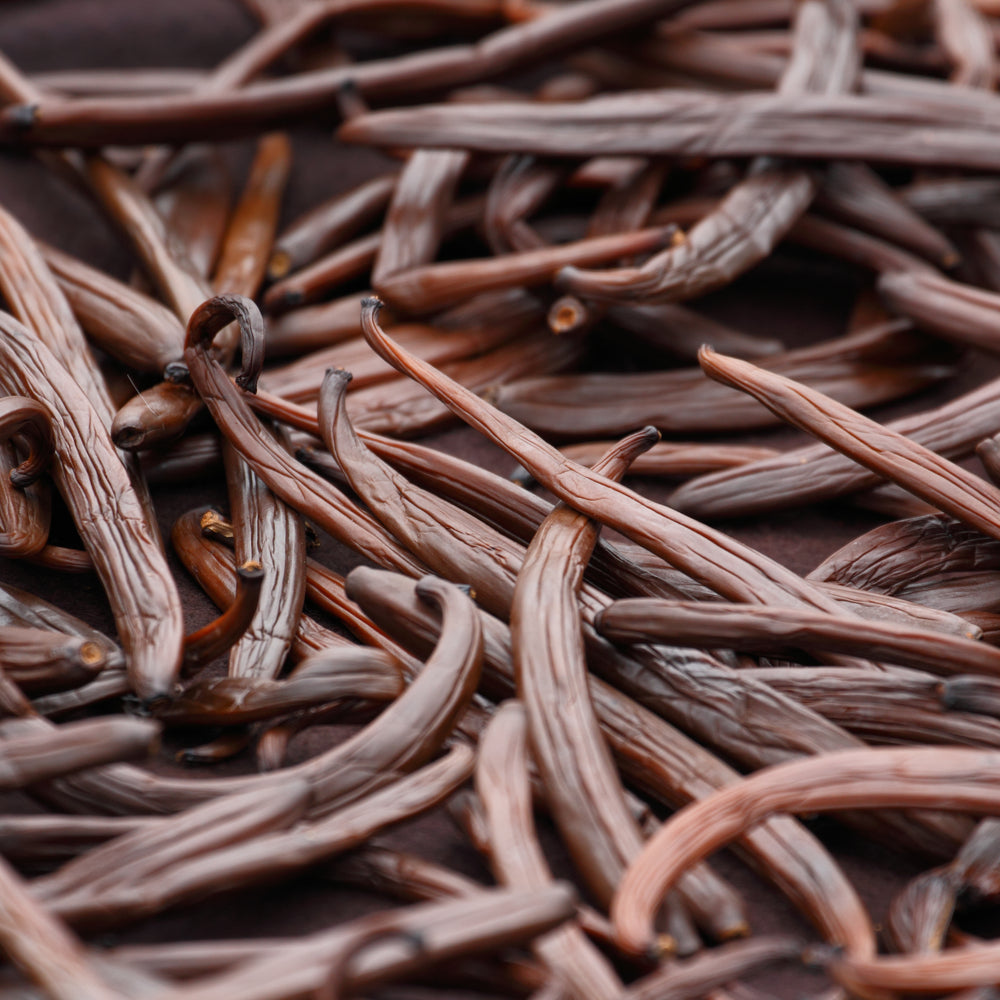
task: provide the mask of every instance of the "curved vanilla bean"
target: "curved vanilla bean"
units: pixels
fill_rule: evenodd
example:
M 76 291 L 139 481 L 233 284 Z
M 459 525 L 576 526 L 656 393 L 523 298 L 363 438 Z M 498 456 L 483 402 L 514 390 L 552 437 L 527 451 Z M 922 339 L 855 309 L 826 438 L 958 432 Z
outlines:
M 687 5 L 693 0 L 587 0 L 526 23 L 500 29 L 472 44 L 461 44 L 303 74 L 283 80 L 245 86 L 232 91 L 158 96 L 152 101 L 143 99 L 48 101 L 19 93 L 16 99 L 25 102 L 0 114 L 0 137 L 9 139 L 11 118 L 20 123 L 13 131 L 18 142 L 52 141 L 61 146 L 83 146 L 188 141 L 201 137 L 216 141 L 228 136 L 251 134 L 269 128 L 285 128 L 292 119 L 327 112 L 345 83 L 353 83 L 367 99 L 410 94 L 415 89 L 452 87 L 477 81 L 605 37 L 609 32 L 624 31 Z
M 92 679 L 106 667 L 108 660 L 106 647 L 91 640 L 48 629 L 9 627 L 0 630 L 0 662 L 4 675 L 31 695 L 77 687 Z
M 460 151 L 426 151 L 418 149 L 412 153 L 398 177 L 386 214 L 378 250 L 372 269 L 371 282 L 374 287 L 390 275 L 428 264 L 435 259 L 445 228 L 445 214 L 452 200 L 459 181 L 469 162 L 469 155 Z
M 926 222 L 873 171 L 863 163 L 833 162 L 827 169 L 814 207 L 841 221 L 919 254 L 940 267 L 951 268 L 958 263 L 959 253 L 942 232 Z
M 624 869 L 641 848 L 642 836 L 624 802 L 623 793 L 589 701 L 585 675 L 582 625 L 577 604 L 583 569 L 599 529 L 570 508 L 555 507 L 538 529 L 519 569 L 510 608 L 511 634 L 518 693 L 525 703 L 534 752 L 554 820 L 579 871 L 602 904 L 608 903 Z M 656 433 L 641 432 L 621 444 L 600 463 L 599 470 L 616 480 L 626 471 L 631 454 L 656 440 Z M 561 712 L 550 711 L 554 702 L 562 705 Z
M 282 199 L 290 172 L 292 152 L 288 137 L 281 132 L 263 137 L 259 142 L 256 155 L 242 195 L 227 228 L 218 261 L 213 272 L 212 283 L 216 291 L 255 296 L 264 278 L 278 222 Z
M 161 373 L 165 365 L 178 357 L 183 348 L 183 326 L 172 312 L 156 300 L 128 285 L 53 247 L 42 244 L 40 249 L 77 319 L 88 335 L 99 346 L 127 366 L 142 371 Z
M 695 957 L 669 963 L 629 985 L 623 996 L 626 1000 L 686 1000 L 690 997 L 706 995 L 710 991 L 777 963 L 793 961 L 801 958 L 802 944 L 794 938 L 778 936 L 764 936 L 741 942 L 726 944 Z
M 572 242 L 489 258 L 434 264 L 387 276 L 373 283 L 378 291 L 392 306 L 416 313 L 432 312 L 477 294 L 520 286 L 529 287 L 550 283 L 560 269 L 570 264 L 591 264 L 659 249 L 672 240 L 676 230 L 670 225 L 639 230 L 634 232 L 582 239 Z
M 907 438 L 800 384 L 757 368 L 746 362 L 721 356 L 706 348 L 699 353 L 702 367 L 711 377 L 750 393 L 778 415 L 812 434 L 878 474 L 895 482 L 926 501 L 992 537 L 1000 539 L 1000 491 L 958 466 Z
M 54 446 L 52 429 L 48 411 L 43 404 L 33 399 L 21 396 L 8 396 L 0 400 L 0 441 L 5 442 L 12 437 L 19 437 L 28 448 L 28 455 L 23 461 L 10 471 L 7 478 L 12 486 L 22 490 L 36 481 L 43 473 L 52 455 Z
M 686 866 L 707 855 L 766 816 L 785 811 L 806 812 L 877 806 L 929 806 L 989 813 L 1000 812 L 1000 793 L 989 776 L 1000 760 L 999 753 L 941 747 L 850 750 L 772 767 L 677 813 L 647 843 L 638 860 L 626 872 L 611 908 L 618 944 L 630 953 L 645 954 L 655 949 L 656 936 L 652 926 L 653 913 L 660 899 Z
M 221 546 L 207 541 L 203 534 L 205 513 L 197 510 L 181 516 L 174 524 L 171 534 L 172 545 L 177 555 L 218 608 L 224 609 L 232 606 L 236 593 L 236 562 L 232 552 Z M 299 616 L 298 627 L 291 642 L 290 653 L 294 659 L 301 660 L 317 652 L 350 644 L 350 640 L 326 628 L 305 614 Z
M 53 1000 L 123 1000 L 123 994 L 112 988 L 90 963 L 82 945 L 69 931 L 63 923 L 35 901 L 28 887 L 4 859 L 0 859 L 0 944 L 8 957 Z
M 717 532 L 565 460 L 559 452 L 429 366 L 397 349 L 377 324 L 378 300 L 368 300 L 361 318 L 366 338 L 383 358 L 421 383 L 466 421 L 517 458 L 526 469 L 559 498 L 651 549 L 664 559 L 733 600 L 791 605 L 801 602 L 832 611 L 831 602 L 793 574 Z
M 0 743 L 0 787 L 6 790 L 23 787 L 115 761 L 147 757 L 157 742 L 160 727 L 150 720 L 120 717 L 109 717 L 70 723 L 48 729 L 46 734 L 15 731 Z
M 171 817 L 138 824 L 136 828 L 72 860 L 54 873 L 35 880 L 32 884 L 32 894 L 56 913 L 67 914 L 82 904 L 78 897 L 92 895 L 96 901 L 102 895 L 129 885 L 141 887 L 145 881 L 160 877 L 173 866 L 211 852 L 294 826 L 304 815 L 308 802 L 308 785 L 300 780 L 290 779 L 284 786 L 271 790 L 266 796 L 254 791 L 224 796 Z
M 323 651 L 302 662 L 294 674 L 286 680 L 278 681 L 249 677 L 233 677 L 195 682 L 157 714 L 157 719 L 167 724 L 190 725 L 241 725 L 348 697 L 355 697 L 376 701 L 387 701 L 399 696 L 403 689 L 401 672 L 394 659 L 381 651 L 358 647 Z
M 288 225 L 276 238 L 268 266 L 268 276 L 273 280 L 279 280 L 309 264 L 328 251 L 352 237 L 388 205 L 399 175 L 394 172 L 364 182 L 346 192 L 339 193 L 329 200 L 311 209 Z
M 222 615 L 195 632 L 186 636 L 184 646 L 184 666 L 186 670 L 193 671 L 228 651 L 245 632 L 257 610 L 265 573 L 259 563 L 250 561 L 238 566 L 236 571 L 237 579 L 235 599 Z
M 785 451 L 781 456 L 700 477 L 679 487 L 670 497 L 671 506 L 706 517 L 742 516 L 832 498 L 880 484 L 880 477 L 823 444 Z M 918 444 L 948 457 L 957 457 L 972 450 L 979 440 L 995 432 L 1000 413 L 1000 380 L 993 380 L 939 407 L 885 424 L 888 430 L 905 435 Z
M 251 301 L 235 296 L 219 296 L 207 302 L 191 316 L 185 358 L 193 381 L 222 432 L 258 475 L 280 498 L 339 540 L 381 565 L 396 566 L 413 575 L 419 575 L 423 570 L 407 553 L 387 537 L 375 520 L 358 509 L 331 485 L 293 460 L 265 431 L 223 369 L 208 353 L 207 346 L 215 333 L 235 317 L 240 322 L 243 339 L 244 386 L 255 386 L 263 344 L 260 315 Z
M 552 883 L 553 878 L 536 837 L 532 813 L 532 798 L 528 774 L 527 723 L 520 704 L 508 702 L 498 710 L 482 738 L 476 768 L 476 790 L 482 804 L 484 819 L 489 829 L 490 855 L 492 866 L 501 884 L 521 889 L 541 888 Z M 535 952 L 570 993 L 585 1000 L 618 996 L 623 988 L 611 965 L 589 941 L 578 924 L 567 924 L 533 943 Z
M 868 657 L 941 674 L 979 673 L 1000 678 L 1000 649 L 970 639 L 917 628 L 906 629 L 899 621 L 887 624 L 811 612 L 804 609 L 710 603 L 675 602 L 647 599 L 617 600 L 595 616 L 595 627 L 610 640 L 630 642 L 664 642 L 703 647 L 716 646 L 754 652 L 784 653 L 795 648 L 817 653 L 834 652 Z
M 648 423 L 667 433 L 700 433 L 723 432 L 735 426 L 748 429 L 771 426 L 777 418 L 749 397 L 740 398 L 700 377 L 696 368 L 661 371 L 574 373 L 509 381 L 489 391 L 488 401 L 517 421 L 546 436 L 569 437 L 623 432 Z M 759 359 L 761 364 L 800 381 L 848 406 L 865 408 L 906 396 L 954 373 L 953 367 L 938 363 L 884 365 L 842 360 L 835 355 L 836 342 L 828 342 L 829 360 L 798 361 L 805 351 L 792 351 Z
M 591 676 L 588 684 L 603 731 L 629 781 L 666 804 L 675 807 L 739 779 L 739 775 L 708 750 L 598 678 Z M 741 842 L 766 875 L 794 900 L 829 938 L 862 954 L 875 954 L 874 932 L 863 906 L 849 882 L 818 841 L 794 820 L 780 816 L 745 834 Z M 355 597 L 380 623 L 421 650 L 434 641 L 438 627 L 414 597 L 414 583 L 397 574 L 358 569 L 352 574 Z M 506 697 L 513 691 L 514 679 L 509 630 L 502 622 L 481 613 L 485 641 L 486 679 Z
M 35 485 L 50 460 L 53 448 L 53 437 L 48 411 L 39 401 L 23 396 L 12 395 L 0 400 L 0 485 L 0 552 L 9 557 L 16 558 L 36 555 L 44 550 L 49 534 L 51 510 L 48 490 L 44 484 Z M 28 454 L 22 461 L 10 442 L 10 438 L 18 438 L 27 446 Z
M 1000 223 L 1000 215 L 994 211 L 995 203 L 993 199 L 1000 189 L 1000 179 L 993 176 L 984 177 L 950 176 L 946 177 L 923 177 L 911 184 L 900 189 L 900 194 L 907 204 L 930 222 L 941 225 L 987 226 L 995 229 Z
M 441 759 L 401 778 L 394 775 L 382 779 L 384 787 L 332 812 L 327 818 L 299 823 L 286 830 L 266 832 L 240 842 L 219 841 L 212 849 L 194 852 L 169 849 L 167 863 L 156 867 L 156 879 L 118 880 L 112 872 L 104 886 L 83 885 L 80 890 L 48 899 L 46 904 L 70 923 L 91 926 L 117 926 L 191 900 L 289 875 L 356 846 L 387 826 L 409 819 L 439 804 L 471 774 L 474 754 L 468 747 L 458 745 Z M 206 812 L 222 804 L 212 803 L 201 808 Z M 302 787 L 296 783 L 295 790 L 302 802 Z M 273 775 L 287 782 L 286 775 Z
M 338 132 L 343 140 L 385 146 L 421 144 L 426 148 L 466 149 L 478 152 L 590 157 L 596 155 L 713 157 L 777 156 L 810 159 L 857 159 L 910 165 L 995 170 L 1000 162 L 1000 145 L 991 134 L 1000 109 L 994 98 L 952 100 L 940 93 L 884 96 L 809 93 L 792 96 L 754 93 L 724 94 L 664 89 L 597 97 L 573 104 L 492 103 L 486 111 L 453 104 L 376 112 L 351 119 Z M 9 119 L 0 118 L 0 138 L 15 138 Z M 918 142 L 926 129 L 934 129 L 935 142 Z
M 995 353 L 1000 351 L 1000 297 L 997 293 L 963 284 L 930 272 L 894 271 L 879 276 L 877 287 L 881 298 L 892 311 L 902 314 L 924 329 L 953 341 L 980 347 Z
M 329 982 L 331 968 L 346 946 L 376 932 L 388 935 L 382 942 L 356 953 L 345 969 L 345 988 L 353 992 L 370 988 L 436 963 L 439 970 L 442 963 L 473 951 L 495 951 L 516 943 L 526 943 L 570 918 L 576 903 L 575 892 L 565 883 L 558 883 L 544 891 L 484 890 L 471 898 L 424 904 L 363 918 L 349 925 L 292 940 L 267 940 L 255 949 L 243 947 L 242 941 L 219 949 L 230 966 L 241 960 L 241 964 L 206 981 L 180 986 L 176 992 L 163 995 L 165 1000 L 227 1000 L 236 994 L 248 1000 L 288 1000 L 320 990 Z M 189 966 L 193 958 L 199 968 L 217 969 L 222 962 L 205 954 L 196 944 L 173 949 Z
M 148 699 L 167 694 L 180 666 L 182 630 L 180 602 L 165 560 L 140 502 L 96 412 L 49 351 L 13 319 L 0 317 L 0 382 L 7 391 L 27 395 L 45 404 L 51 414 L 56 454 L 51 475 L 70 508 L 80 535 L 108 594 L 128 661 L 131 681 L 138 696 Z
M 305 526 L 301 516 L 273 494 L 227 440 L 222 448 L 232 517 L 237 562 L 254 559 L 268 575 L 268 583 L 244 634 L 237 640 L 230 651 L 228 671 L 230 676 L 273 678 L 280 672 L 296 632 L 305 594 Z

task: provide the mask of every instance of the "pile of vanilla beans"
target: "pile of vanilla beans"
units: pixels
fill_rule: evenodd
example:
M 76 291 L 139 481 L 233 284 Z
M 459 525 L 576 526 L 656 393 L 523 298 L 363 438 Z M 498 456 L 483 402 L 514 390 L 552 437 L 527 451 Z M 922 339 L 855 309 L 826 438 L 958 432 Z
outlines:
M 0 787 L 35 804 L 0 818 L 0 999 L 282 1000 L 383 995 L 396 984 L 430 983 L 437 996 L 750 1000 L 774 995 L 769 970 L 792 970 L 831 998 L 930 995 L 977 1000 L 1000 996 L 1000 945 L 970 931 L 962 912 L 1000 899 L 1000 702 L 1000 382 L 983 376 L 958 396 L 947 387 L 965 363 L 1000 351 L 1000 3 L 969 0 L 253 0 L 257 31 L 214 69 L 28 72 L 0 59 L 0 147 L 77 185 L 120 231 L 140 270 L 127 280 L 41 242 L 0 206 L 0 554 L 27 562 L 41 592 L 68 573 L 101 587 L 114 620 L 114 639 L 40 596 L 0 583 Z M 841 334 L 801 348 L 711 319 L 696 301 L 797 250 L 851 274 L 859 294 Z M 302 887 L 302 875 L 380 894 L 381 910 L 302 935 L 108 945 L 110 935 L 170 911 L 206 913 L 248 887 Z M 874 510 L 880 522 L 801 576 L 715 526 L 822 503 Z M 392 166 L 293 219 L 281 210 L 294 160 L 291 130 L 339 120 L 338 140 L 381 149 Z M 857 834 L 921 861 L 877 924 L 808 818 L 826 811 Z M 803 914 L 802 936 L 754 934 L 745 899 L 706 858 L 729 846 Z M 386 833 L 424 814 L 447 815 L 492 871 L 493 885 L 396 846 Z M 511 458 L 551 499 L 419 440 L 463 422 Z M 209 481 L 224 469 L 228 505 L 188 511 L 161 537 L 155 502 L 164 483 Z M 255 151 L 234 206 L 214 183 L 214 141 L 253 140 Z M 174 555 L 220 611 L 202 628 L 185 623 Z M 788 423 L 815 442 L 777 451 L 747 433 Z M 317 535 L 348 549 L 357 566 L 342 578 L 316 554 Z M 641 346 L 630 371 L 601 368 L 615 342 Z M 860 412 L 909 397 L 908 415 L 881 423 Z M 182 739 L 185 769 L 165 765 L 161 743 Z M 663 504 L 641 490 L 666 479 L 677 486 Z M 551 874 L 554 854 L 576 885 Z

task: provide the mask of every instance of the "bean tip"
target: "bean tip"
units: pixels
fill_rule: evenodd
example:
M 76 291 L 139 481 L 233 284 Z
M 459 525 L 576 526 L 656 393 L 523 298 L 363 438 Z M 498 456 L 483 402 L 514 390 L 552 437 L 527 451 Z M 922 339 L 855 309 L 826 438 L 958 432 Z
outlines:
M 163 380 L 173 384 L 190 383 L 190 371 L 187 365 L 183 362 L 174 360 L 168 363 L 164 366 L 163 373 Z
M 35 103 L 16 104 L 7 109 L 7 118 L 13 126 L 20 130 L 27 130 L 33 127 L 38 120 L 39 110 L 39 105 Z

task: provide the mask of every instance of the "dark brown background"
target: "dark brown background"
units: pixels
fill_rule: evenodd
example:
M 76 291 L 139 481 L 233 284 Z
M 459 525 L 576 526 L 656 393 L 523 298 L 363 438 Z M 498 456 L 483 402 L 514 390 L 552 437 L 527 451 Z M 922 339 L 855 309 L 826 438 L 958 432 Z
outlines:
M 28 0 L 0 3 L 0 50 L 26 71 L 119 66 L 210 67 L 250 36 L 256 24 L 236 0 L 90 0 Z M 810 256 L 783 250 L 776 258 L 704 305 L 709 312 L 742 328 L 784 338 L 790 344 L 809 343 L 840 332 L 862 276 Z M 246 893 L 165 916 L 103 939 L 109 941 L 171 940 L 309 932 L 379 905 L 377 900 L 332 886 L 318 875 L 306 875 L 288 887 Z M 130 271 L 129 254 L 88 198 L 45 170 L 31 156 L 0 152 L 0 200 L 37 235 L 123 277 Z M 831 506 L 728 526 L 734 534 L 803 573 L 850 538 L 878 523 L 877 517 L 842 506 Z M 294 131 L 296 158 L 284 210 L 288 220 L 323 198 L 379 170 L 385 162 L 376 154 L 342 147 L 332 138 L 333 112 L 328 121 Z M 817 827 L 836 851 L 879 921 L 892 891 L 920 866 L 881 848 L 856 842 L 824 820 Z M 91 577 L 66 578 L 0 560 L 0 580 L 30 589 L 112 633 L 111 621 L 99 584 Z M 490 877 L 475 852 L 458 838 L 446 816 L 433 816 L 395 831 L 387 840 L 443 861 L 486 881 Z M 723 855 L 718 864 L 750 897 L 756 931 L 802 927 L 783 899 L 751 877 L 735 860 Z M 191 507 L 212 504 L 225 508 L 224 483 L 214 477 L 196 485 L 156 489 L 155 496 L 165 537 L 175 517 Z M 455 430 L 436 435 L 431 442 L 507 474 L 513 463 L 470 432 Z M 924 406 L 967 388 L 997 370 L 991 362 L 969 359 L 948 386 L 904 407 Z M 214 617 L 215 610 L 174 561 L 190 629 Z M 793 972 L 757 980 L 775 997 L 794 997 L 819 981 Z M 311 754 L 337 735 L 324 728 L 300 737 L 293 746 L 296 759 Z M 320 557 L 342 572 L 350 566 L 351 557 L 327 537 Z M 237 182 L 241 181 L 251 147 L 245 143 L 226 146 Z M 170 769 L 169 751 L 205 737 L 189 733 L 170 738 L 157 768 Z M 754 435 L 754 441 L 790 443 L 798 439 L 790 432 Z M 249 769 L 249 761 L 240 759 L 220 767 L 223 774 Z M 646 482 L 636 485 L 656 496 L 664 496 L 667 487 Z M 25 798 L 8 797 L 9 809 L 33 808 Z M 553 851 L 556 866 L 569 875 L 557 848 Z M 393 996 L 418 995 L 419 989 L 398 989 Z M 902 408 L 883 408 L 886 418 Z

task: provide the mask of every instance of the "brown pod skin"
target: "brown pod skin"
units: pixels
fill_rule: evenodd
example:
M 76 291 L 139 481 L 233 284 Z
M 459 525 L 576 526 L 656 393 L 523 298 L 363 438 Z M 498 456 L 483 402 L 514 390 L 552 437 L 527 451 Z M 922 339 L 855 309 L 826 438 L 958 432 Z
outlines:
M 143 183 L 142 177 L 137 173 L 138 182 L 145 191 L 152 191 L 151 200 L 163 220 L 170 243 L 181 250 L 197 275 L 207 277 L 216 261 L 230 214 L 232 181 L 228 167 L 217 147 L 206 145 L 188 147 L 173 158 L 169 168 L 153 187 Z
M 328 665 L 322 675 L 316 670 L 319 664 L 304 660 L 294 675 L 282 681 L 248 677 L 232 677 L 195 682 L 156 716 L 165 724 L 235 726 L 264 720 L 317 705 L 346 698 L 359 698 L 375 701 L 391 700 L 403 694 L 402 673 L 393 659 L 383 652 L 362 647 L 324 651 L 313 656 Z
M 976 476 L 907 438 L 800 384 L 757 368 L 747 362 L 718 355 L 704 347 L 700 353 L 701 366 L 711 377 L 753 395 L 780 416 L 836 448 L 877 474 L 897 483 L 928 502 L 990 536 L 1000 539 L 1000 492 Z
M 43 483 L 35 485 L 49 461 L 54 446 L 48 411 L 41 402 L 22 396 L 12 395 L 0 400 L 0 516 L 0 552 L 11 558 L 27 557 L 43 552 L 49 533 L 51 508 L 48 491 Z M 18 438 L 29 448 L 27 457 L 19 461 L 10 438 Z
M 794 609 L 636 599 L 616 602 L 601 611 L 595 620 L 596 629 L 613 641 L 638 642 L 667 642 L 702 647 L 717 646 L 755 652 L 784 653 L 791 649 L 807 649 L 811 652 L 836 652 L 870 657 L 941 674 L 981 673 L 1000 678 L 1000 650 L 970 639 L 918 629 L 905 630 L 898 622 L 888 625 Z
M 965 93 L 959 101 L 935 89 L 932 101 L 925 95 L 862 96 L 853 94 L 804 94 L 776 99 L 771 93 L 724 94 L 663 88 L 644 92 L 638 101 L 634 93 L 606 95 L 572 104 L 510 103 L 472 109 L 460 104 L 428 105 L 418 108 L 375 112 L 350 120 L 338 132 L 340 139 L 380 146 L 421 145 L 425 148 L 464 149 L 481 153 L 525 153 L 540 156 L 593 156 L 598 149 L 603 155 L 710 157 L 774 156 L 808 159 L 845 159 L 924 166 L 995 170 L 1000 159 L 1000 145 L 989 130 L 997 110 Z M 919 144 L 918 137 L 927 128 L 935 131 L 935 142 Z M 0 138 L 10 133 L 10 124 L 0 116 Z M 731 120 L 739 121 L 739 128 L 722 127 Z
M 590 676 L 590 692 L 604 732 L 629 783 L 673 808 L 712 793 L 715 789 L 740 780 L 740 775 L 701 745 L 600 679 Z M 740 840 L 760 869 L 797 903 L 828 938 L 863 955 L 875 954 L 875 937 L 866 910 L 847 879 L 821 845 L 800 824 L 787 817 L 777 817 L 746 833 Z M 354 596 L 374 618 L 420 652 L 435 641 L 439 627 L 414 596 L 414 583 L 395 573 L 358 569 L 352 575 Z M 507 697 L 513 692 L 514 678 L 509 629 L 501 621 L 481 612 L 485 641 L 485 680 L 497 697 Z
M 731 599 L 760 603 L 769 601 L 769 594 L 775 595 L 774 603 L 788 605 L 803 602 L 825 610 L 833 610 L 829 599 L 803 584 L 801 579 L 722 535 L 669 509 L 649 502 L 631 491 L 566 461 L 559 452 L 433 369 L 397 348 L 377 324 L 378 300 L 369 300 L 363 312 L 363 329 L 375 352 L 428 388 L 463 418 L 517 458 L 536 479 L 565 501 L 603 523 L 612 526 Z M 596 486 L 598 494 L 593 501 L 581 499 Z
M 122 994 L 108 983 L 91 964 L 82 943 L 69 931 L 66 925 L 35 899 L 29 887 L 5 860 L 0 859 L 0 911 L 5 917 L 0 923 L 0 945 L 10 960 L 52 1000 L 121 1000 Z
M 225 609 L 232 604 L 236 594 L 236 563 L 232 552 L 223 546 L 207 540 L 203 534 L 205 513 L 194 511 L 184 515 L 175 522 L 171 534 L 172 545 L 177 555 L 218 608 Z M 326 628 L 310 617 L 301 615 L 290 649 L 291 654 L 297 661 L 324 649 L 351 645 L 350 640 Z
M 339 193 L 328 201 L 314 207 L 292 222 L 275 238 L 273 250 L 268 266 L 268 277 L 276 281 L 311 263 L 324 253 L 354 236 L 387 205 L 397 182 L 398 174 L 391 173 L 364 182 L 344 193 Z
M 5 585 L 0 585 L 0 627 L 23 627 L 57 631 L 92 642 L 98 647 L 105 661 L 105 669 L 120 669 L 124 667 L 124 659 L 120 650 L 102 633 L 59 608 L 25 591 Z
M 71 723 L 48 730 L 48 735 L 16 729 L 3 742 L 0 764 L 0 787 L 9 790 L 46 781 L 81 770 L 120 760 L 143 758 L 148 756 L 158 740 L 159 726 L 152 720 L 108 717 Z
M 275 496 L 227 441 L 222 448 L 230 503 L 233 516 L 236 559 L 241 562 L 252 559 L 262 566 L 269 578 L 245 633 L 234 644 L 230 653 L 228 671 L 230 676 L 276 677 L 281 670 L 297 629 L 305 594 L 305 526 L 301 515 Z
M 285 786 L 264 797 L 254 792 L 223 796 L 172 817 L 136 824 L 135 829 L 81 856 L 34 883 L 35 896 L 59 910 L 71 910 L 69 899 L 78 894 L 99 896 L 111 889 L 130 884 L 141 886 L 144 880 L 156 878 L 172 866 L 271 832 L 290 828 L 303 817 L 308 801 L 308 786 L 302 780 L 289 780 Z
M 0 381 L 7 391 L 31 396 L 50 410 L 56 450 L 52 468 L 53 479 L 67 503 L 111 603 L 128 662 L 131 683 L 138 697 L 149 700 L 168 695 L 180 668 L 182 633 L 180 601 L 156 536 L 151 530 L 141 503 L 99 417 L 56 359 L 13 319 L 1 320 L 0 358 L 3 370 Z
M 49 898 L 47 906 L 70 923 L 91 928 L 117 926 L 180 904 L 237 888 L 280 879 L 358 845 L 386 827 L 418 815 L 438 805 L 472 773 L 473 751 L 460 744 L 439 760 L 403 777 L 392 775 L 382 788 L 349 805 L 342 806 L 323 819 L 312 819 L 232 843 L 221 838 L 211 850 L 184 850 L 185 844 L 166 847 L 163 865 L 151 865 L 155 879 L 146 878 L 140 861 L 134 882 L 130 877 L 120 880 L 113 874 L 98 888 L 87 882 L 82 888 Z M 296 782 L 295 791 L 301 806 L 303 788 Z M 202 811 L 221 806 L 219 802 L 211 802 Z
M 217 619 L 185 637 L 184 654 L 184 667 L 186 671 L 192 672 L 228 651 L 245 632 L 257 610 L 262 586 L 265 578 L 265 572 L 257 562 L 247 562 L 237 568 L 237 587 L 234 601 Z
M 523 707 L 517 702 L 507 702 L 496 712 L 481 740 L 476 770 L 476 788 L 482 807 L 483 818 L 489 831 L 490 858 L 493 870 L 500 883 L 515 888 L 540 888 L 552 883 L 553 878 L 536 837 L 532 812 L 532 800 L 528 769 L 527 726 Z M 578 924 L 569 924 L 533 943 L 536 954 L 573 995 L 588 1000 L 618 996 L 624 988 L 609 963 L 589 941 Z
M 996 752 L 936 747 L 901 749 L 869 749 L 845 751 L 785 764 L 764 770 L 678 813 L 651 838 L 620 884 L 611 910 L 618 944 L 632 954 L 645 954 L 656 947 L 652 916 L 658 899 L 689 863 L 708 854 L 740 832 L 774 812 L 805 812 L 847 808 L 928 806 L 982 812 L 1000 812 L 1000 797 L 987 776 L 1000 757 Z
M 956 343 L 977 346 L 994 353 L 1000 350 L 1000 296 L 995 292 L 970 286 L 933 273 L 893 270 L 880 275 L 877 285 L 879 295 L 889 309 L 909 319 L 919 327 Z
M 264 430 L 221 365 L 208 354 L 208 347 L 215 333 L 235 317 L 241 326 L 244 374 L 236 379 L 240 385 L 254 392 L 262 358 L 263 343 L 260 314 L 251 301 L 237 296 L 219 296 L 205 303 L 191 316 L 185 357 L 191 378 L 223 433 L 265 483 L 287 503 L 338 539 L 379 564 L 398 567 L 413 575 L 419 575 L 423 569 L 384 533 L 374 519 L 361 511 L 329 484 L 293 460 Z
M 326 111 L 348 81 L 366 98 L 411 94 L 416 89 L 449 87 L 474 82 L 604 37 L 609 32 L 626 30 L 684 7 L 692 0 L 587 0 L 586 4 L 563 8 L 544 18 L 499 29 L 475 44 L 450 45 L 404 57 L 397 56 L 297 75 L 288 80 L 252 84 L 229 92 L 211 91 L 176 97 L 159 95 L 152 101 L 140 98 L 113 100 L 42 100 L 19 93 L 15 99 L 22 102 L 0 114 L 0 136 L 23 142 L 91 147 L 109 144 L 141 144 L 221 138 L 258 133 L 265 128 L 285 128 L 293 119 Z
M 572 917 L 577 895 L 567 883 L 558 883 L 545 890 L 523 891 L 486 889 L 469 898 L 429 903 L 371 915 L 351 923 L 289 942 L 267 938 L 254 942 L 223 942 L 207 950 L 201 942 L 159 947 L 151 956 L 147 945 L 122 948 L 115 953 L 169 963 L 190 970 L 187 975 L 207 974 L 212 977 L 184 987 L 191 1000 L 227 1000 L 235 995 L 250 1000 L 270 1000 L 277 988 L 282 996 L 306 996 L 324 989 L 345 954 L 355 953 L 342 972 L 343 993 L 363 992 L 398 979 L 405 979 L 428 968 L 438 983 L 442 966 L 470 952 L 499 952 L 514 944 L 526 944 Z M 374 939 L 380 947 L 357 951 L 360 942 Z
M 671 504 L 681 510 L 712 518 L 742 516 L 829 499 L 878 485 L 881 479 L 849 458 L 824 445 L 812 445 L 782 453 L 779 457 L 700 477 L 682 486 L 671 495 Z M 946 457 L 957 457 L 973 449 L 978 441 L 994 432 L 1000 412 L 1000 380 L 994 380 L 939 407 L 890 422 L 885 426 Z
M 387 276 L 430 263 L 436 256 L 445 228 L 445 214 L 453 198 L 459 181 L 469 162 L 468 153 L 448 151 L 424 151 L 418 149 L 411 154 L 396 182 L 386 214 L 377 255 L 372 268 L 371 283 L 375 287 Z

